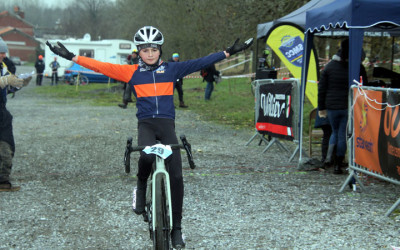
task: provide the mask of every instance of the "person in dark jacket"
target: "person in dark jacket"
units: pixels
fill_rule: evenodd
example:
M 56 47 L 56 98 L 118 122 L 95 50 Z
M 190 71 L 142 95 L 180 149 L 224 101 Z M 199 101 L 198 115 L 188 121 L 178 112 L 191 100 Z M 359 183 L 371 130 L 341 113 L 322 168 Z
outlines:
M 318 105 L 319 109 L 318 113 L 320 117 L 328 117 L 328 119 L 332 129 L 332 134 L 330 138 L 326 161 L 328 163 L 333 161 L 334 165 L 334 174 L 342 174 L 341 166 L 343 163 L 347 148 L 346 139 L 346 129 L 348 118 L 348 96 L 349 92 L 348 69 L 349 41 L 348 39 L 341 42 L 340 50 L 338 52 L 326 66 L 322 72 L 318 87 Z M 332 156 L 336 145 L 336 157 Z M 363 79 L 367 79 L 367 77 L 363 75 Z
M 31 77 L 24 80 L 18 78 L 14 75 L 15 71 L 15 67 L 13 68 L 13 64 L 7 64 L 5 59 L 8 48 L 5 42 L 0 37 L 0 192 L 5 191 L 15 191 L 19 190 L 19 186 L 13 186 L 10 181 L 10 176 L 12 168 L 12 160 L 15 150 L 15 145 L 12 124 L 12 116 L 6 107 L 8 88 L 11 87 L 19 87 L 25 86 L 30 82 Z M 10 68 L 7 66 L 10 65 Z
M 179 107 L 183 108 L 187 108 L 189 106 L 185 105 L 183 98 L 183 78 L 178 78 L 180 79 L 177 79 L 174 85 L 174 88 L 177 90 L 179 99 Z M 179 54 L 177 53 L 173 53 L 172 58 L 168 61 L 171 62 L 179 62 Z
M 164 145 L 178 144 L 175 129 L 175 111 L 173 99 L 174 92 L 173 85 L 176 80 L 224 59 L 249 47 L 254 39 L 250 39 L 243 43 L 236 42 L 225 50 L 200 58 L 186 61 L 171 63 L 164 63 L 161 58 L 164 36 L 156 27 L 146 26 L 138 30 L 134 36 L 134 42 L 139 52 L 139 64 L 125 65 L 107 63 L 83 56 L 77 56 L 67 50 L 63 44 L 58 41 L 58 46 L 53 46 L 48 42 L 46 43 L 54 53 L 68 60 L 72 60 L 78 64 L 108 76 L 119 81 L 129 83 L 136 98 L 137 116 L 138 121 L 137 134 L 138 146 L 150 146 L 155 144 L 158 139 Z M 173 151 L 168 165 L 171 188 L 172 214 L 172 223 L 171 240 L 173 248 L 183 248 L 185 244 L 182 238 L 181 225 L 184 190 L 182 171 L 182 164 L 179 149 Z M 151 169 L 154 157 L 141 151 L 138 165 L 135 213 L 140 215 L 145 213 L 145 197 L 148 179 L 151 173 Z
M 41 87 L 43 78 L 43 73 L 45 68 L 45 64 L 43 60 L 43 56 L 39 54 L 38 59 L 35 63 L 36 75 L 36 85 Z
M 129 102 L 133 102 L 132 97 L 132 91 L 130 85 L 126 83 L 124 83 L 123 90 L 124 88 L 122 104 L 118 104 L 118 106 L 124 109 L 126 109 Z M 129 65 L 131 65 L 138 64 L 139 58 L 137 49 L 133 49 L 132 54 L 127 57 L 127 61 Z
M 220 74 L 220 72 L 216 70 L 215 65 L 213 64 L 204 69 L 205 75 L 203 75 L 203 82 L 206 81 L 207 83 L 207 85 L 205 89 L 205 100 L 210 100 L 212 92 L 213 92 L 214 88 L 214 83 L 215 79 L 214 77 L 215 75 L 219 76 Z

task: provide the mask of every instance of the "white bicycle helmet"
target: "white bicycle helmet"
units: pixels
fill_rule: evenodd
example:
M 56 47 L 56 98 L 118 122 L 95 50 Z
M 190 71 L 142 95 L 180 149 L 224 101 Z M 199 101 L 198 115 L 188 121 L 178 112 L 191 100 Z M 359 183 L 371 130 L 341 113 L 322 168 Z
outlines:
M 154 44 L 159 46 L 163 45 L 164 41 L 164 38 L 161 32 L 156 28 L 152 26 L 145 26 L 140 29 L 137 32 L 134 36 L 133 40 L 135 44 L 139 49 L 140 45 L 147 44 Z

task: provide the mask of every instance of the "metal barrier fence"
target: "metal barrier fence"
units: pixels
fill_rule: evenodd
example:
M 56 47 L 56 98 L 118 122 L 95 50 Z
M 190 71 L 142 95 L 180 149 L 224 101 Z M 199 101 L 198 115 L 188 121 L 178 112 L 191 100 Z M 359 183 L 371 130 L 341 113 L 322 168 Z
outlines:
M 275 142 L 280 148 L 289 153 L 289 151 L 278 139 L 283 139 L 292 141 L 298 145 L 299 143 L 299 126 L 298 126 L 300 117 L 298 111 L 299 110 L 298 103 L 299 105 L 300 85 L 298 79 L 279 80 L 271 79 L 253 80 L 252 85 L 254 90 L 255 98 L 255 133 L 246 144 L 247 147 L 256 137 L 268 144 L 262 152 L 266 152 Z M 289 160 L 290 162 L 294 157 L 298 149 L 295 150 Z M 270 139 L 265 138 L 266 134 Z
M 357 175 L 357 171 L 395 184 L 400 185 L 400 116 L 399 112 L 400 100 L 400 93 L 398 89 L 383 88 L 354 85 L 352 86 L 349 98 L 349 115 L 348 134 L 349 138 L 348 143 L 349 175 L 341 187 L 340 192 L 342 192 L 346 186 L 354 180 L 358 182 L 361 188 L 365 188 Z M 400 204 L 400 198 L 388 211 L 384 215 L 389 216 Z

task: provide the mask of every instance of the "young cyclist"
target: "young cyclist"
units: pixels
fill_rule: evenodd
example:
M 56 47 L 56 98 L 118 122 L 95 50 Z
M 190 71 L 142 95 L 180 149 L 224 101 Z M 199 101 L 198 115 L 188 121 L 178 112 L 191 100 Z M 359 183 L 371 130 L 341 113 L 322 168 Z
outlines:
M 230 47 L 223 51 L 197 59 L 172 63 L 163 62 L 161 58 L 164 39 L 162 34 L 156 27 L 146 26 L 137 31 L 133 39 L 139 53 L 139 63 L 132 65 L 125 65 L 106 63 L 82 56 L 77 56 L 70 52 L 59 41 L 57 46 L 46 43 L 55 54 L 88 68 L 117 80 L 128 83 L 131 87 L 136 99 L 138 126 L 138 146 L 154 145 L 157 139 L 166 145 L 178 143 L 175 131 L 175 111 L 173 99 L 175 80 L 213 64 L 247 48 L 252 44 L 253 39 L 249 39 L 245 43 L 239 44 L 239 39 Z M 178 148 L 173 153 L 169 160 L 169 171 L 172 197 L 173 229 L 171 233 L 171 240 L 174 248 L 184 248 L 185 244 L 182 238 L 181 227 L 182 212 L 184 188 L 182 174 L 182 166 L 180 153 Z M 141 152 L 138 164 L 136 203 L 135 213 L 140 214 L 145 213 L 145 197 L 147 180 L 151 172 L 151 167 L 155 157 Z

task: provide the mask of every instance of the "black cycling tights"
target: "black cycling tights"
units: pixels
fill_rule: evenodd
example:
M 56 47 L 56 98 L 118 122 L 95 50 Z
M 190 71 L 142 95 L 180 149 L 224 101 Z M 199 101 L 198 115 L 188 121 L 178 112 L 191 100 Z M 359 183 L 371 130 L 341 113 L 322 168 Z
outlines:
M 163 145 L 178 144 L 178 142 L 175 131 L 175 123 L 173 119 L 159 118 L 151 118 L 147 119 L 141 120 L 138 123 L 138 146 L 147 146 L 154 145 L 158 139 Z M 179 149 L 174 149 L 172 155 L 166 160 L 169 167 L 169 171 L 171 190 L 172 208 L 174 224 L 180 223 L 182 216 L 182 212 L 184 189 L 182 173 L 182 165 L 180 151 Z M 154 155 L 148 155 L 141 151 L 138 166 L 138 172 L 137 177 L 142 180 L 147 180 L 151 172 L 152 164 L 155 158 Z

